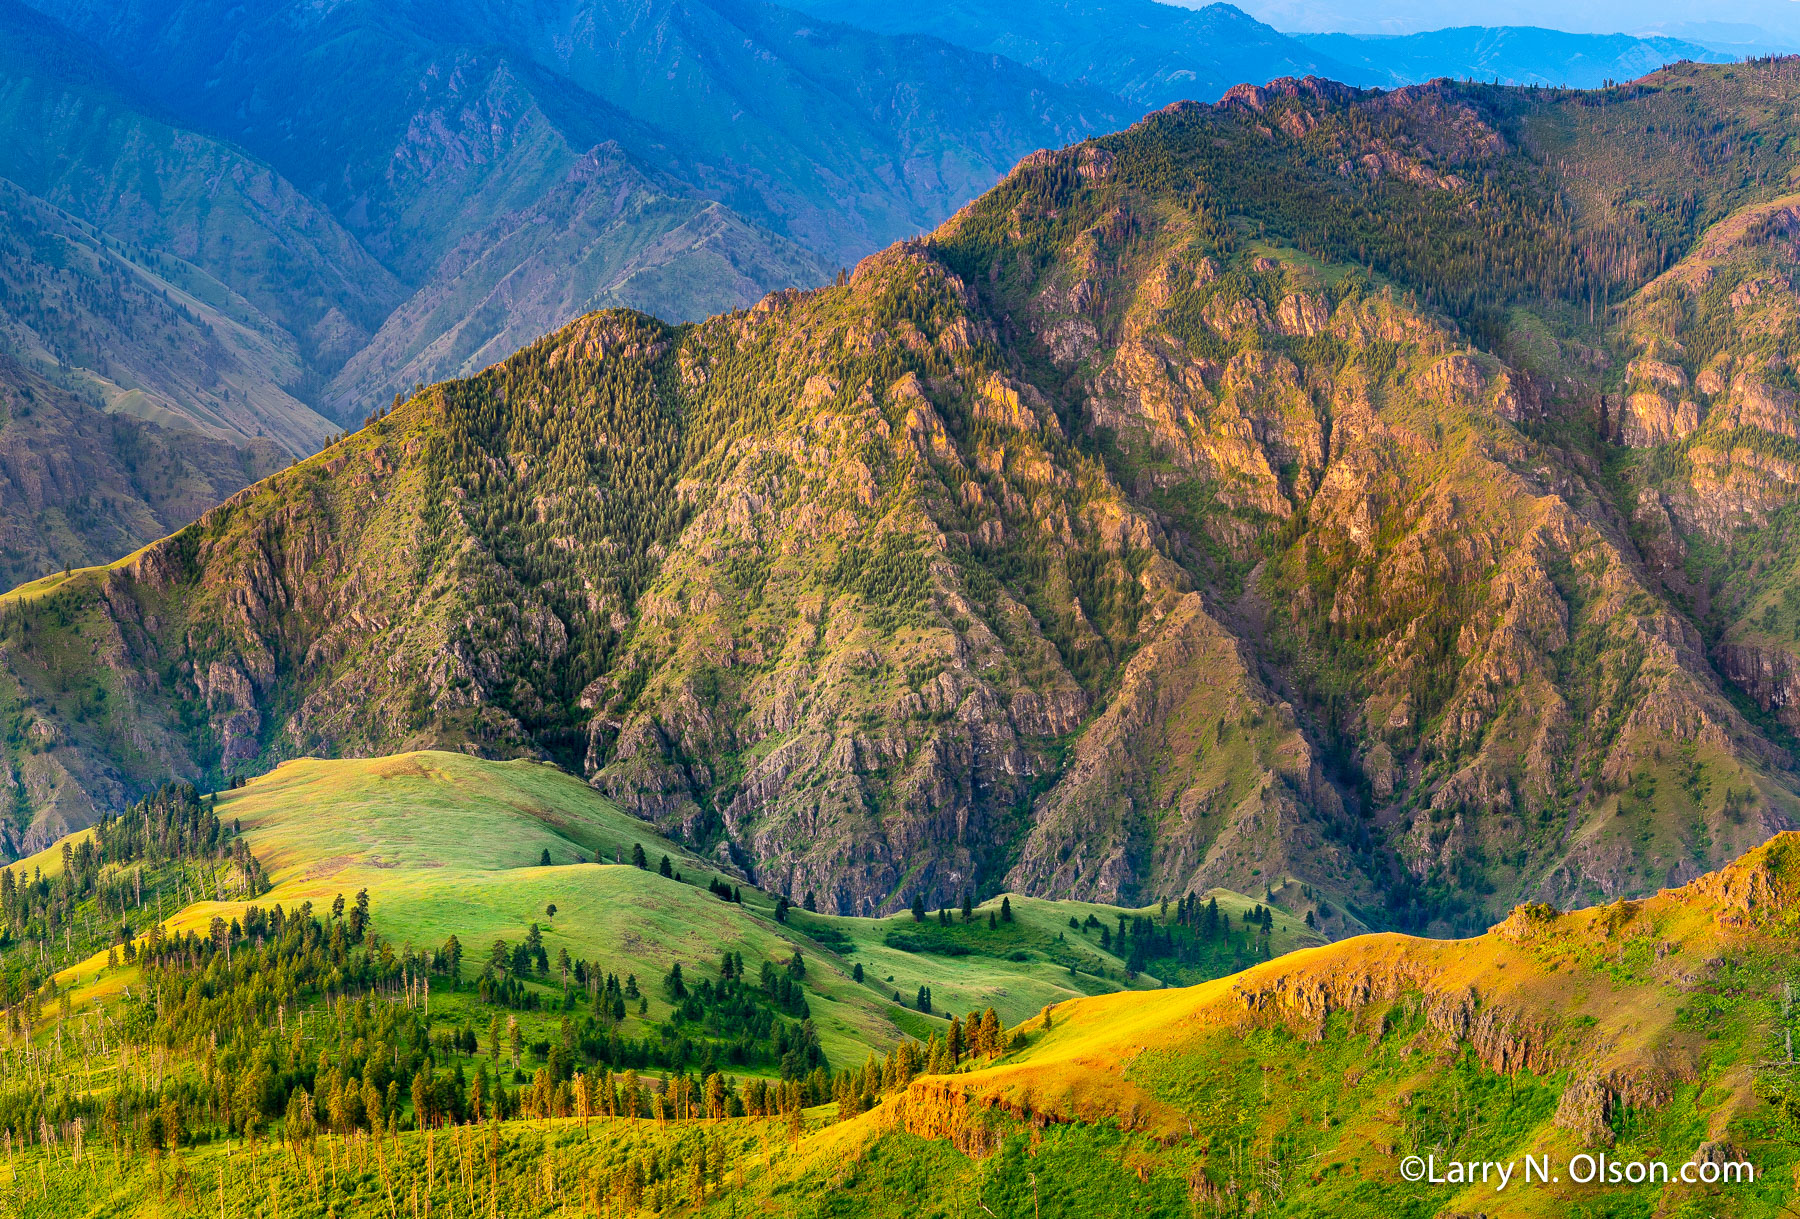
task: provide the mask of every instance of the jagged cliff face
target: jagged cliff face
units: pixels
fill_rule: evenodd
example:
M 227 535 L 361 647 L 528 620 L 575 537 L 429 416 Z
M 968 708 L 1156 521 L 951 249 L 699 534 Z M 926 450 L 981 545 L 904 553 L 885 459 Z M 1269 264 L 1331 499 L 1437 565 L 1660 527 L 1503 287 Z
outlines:
M 932 237 L 870 258 L 844 283 L 676 329 L 627 313 L 595 314 L 475 378 L 429 389 L 384 420 L 247 493 L 120 569 L 81 574 L 3 617 L 19 837 L 32 841 L 174 771 L 210 782 L 299 753 L 371 753 L 429 744 L 549 756 L 670 833 L 819 908 L 860 914 L 1000 888 L 1134 903 L 1217 884 L 1278 890 L 1337 929 L 1351 913 L 1415 928 L 1467 928 L 1521 897 L 1625 896 L 1687 879 L 1787 825 L 1798 803 L 1786 738 L 1731 687 L 1773 704 L 1789 662 L 1739 661 L 1705 607 L 1724 602 L 1689 561 L 1697 542 L 1775 529 L 1784 492 L 1757 483 L 1724 515 L 1690 471 L 1745 484 L 1737 458 L 1693 459 L 1721 423 L 1715 397 L 1766 412 L 1779 387 L 1740 366 L 1689 368 L 1651 333 L 1683 268 L 1719 243 L 1779 254 L 1780 222 L 1729 223 L 1780 196 L 1779 177 L 1727 163 L 1732 192 L 1766 187 L 1767 199 L 1661 212 L 1639 228 L 1574 209 L 1543 152 L 1582 97 L 1445 87 L 1367 96 L 1309 81 L 1170 110 L 1119 136 L 1033 159 Z M 1606 164 L 1637 193 L 1660 198 L 1657 160 Z M 1653 91 L 1607 103 L 1610 125 L 1668 100 Z M 1602 298 L 1591 326 L 1571 302 Z
M 1061 782 L 1041 800 L 1013 884 L 1104 897 L 1179 887 L 1191 875 L 1246 886 L 1293 874 L 1355 894 L 1358 874 L 1380 877 L 1393 907 L 1443 911 L 1447 889 L 1479 910 L 1497 893 L 1568 897 L 1641 891 L 1685 879 L 1789 823 L 1788 756 L 1734 710 L 1697 627 L 1665 601 L 1613 508 L 1598 454 L 1545 442 L 1565 404 L 1545 401 L 1538 380 L 1481 351 L 1400 295 L 1271 247 L 1220 263 L 1188 219 L 1171 222 L 1124 191 L 1028 285 L 994 275 L 1003 328 L 1034 336 L 1050 393 L 1078 403 L 1115 476 L 1164 531 L 1165 551 L 1188 570 L 1238 651 L 1193 663 L 1173 640 L 1150 641 L 1122 672 L 1115 698 L 1081 734 Z M 1425 92 L 1396 106 L 1425 130 L 1378 137 L 1371 153 L 1344 139 L 1325 156 L 1440 193 L 1459 191 L 1440 159 L 1499 160 L 1506 141 L 1475 109 Z M 1252 794 L 1220 780 L 1213 754 L 1189 743 L 1202 733 L 1222 744 L 1236 727 L 1229 692 L 1244 664 L 1300 707 L 1298 737 L 1255 767 Z M 1263 116 L 1305 138 L 1315 111 L 1269 91 L 1242 90 L 1234 107 L 1253 131 Z M 1070 166 L 1086 180 L 1104 182 L 1131 170 L 1095 149 Z M 1219 126 L 1216 112 L 1156 121 Z M 1692 822 L 1671 826 L 1669 786 Z
M 1635 452 L 1623 464 L 1634 492 L 1632 526 L 1656 575 L 1710 628 L 1717 667 L 1789 732 L 1800 726 L 1800 684 L 1796 680 L 1800 595 L 1788 539 L 1795 495 L 1800 489 L 1800 381 L 1795 380 L 1793 334 L 1800 317 L 1800 198 L 1785 196 L 1739 211 L 1709 231 L 1693 252 L 1647 287 L 1627 308 L 1622 326 L 1626 363 L 1616 392 L 1605 399 L 1612 433 Z

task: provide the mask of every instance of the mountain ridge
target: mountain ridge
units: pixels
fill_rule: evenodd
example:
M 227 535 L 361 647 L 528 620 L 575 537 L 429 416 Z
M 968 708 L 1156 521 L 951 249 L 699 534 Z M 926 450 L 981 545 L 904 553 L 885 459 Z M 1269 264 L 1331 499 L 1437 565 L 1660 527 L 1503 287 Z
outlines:
M 889 39 L 745 6 L 647 5 L 633 26 L 651 42 L 680 30 L 698 97 L 734 29 L 765 53 L 732 52 L 761 108 L 762 143 L 731 152 L 732 115 L 706 112 L 677 132 L 656 123 L 669 109 L 653 98 L 647 122 L 596 93 L 625 88 L 617 72 L 592 71 L 588 89 L 551 52 L 578 52 L 605 8 L 378 6 L 252 10 L 194 0 L 129 10 L 8 0 L 0 10 L 0 173 L 8 216 L 0 341 L 7 351 L 114 410 L 238 443 L 271 439 L 295 457 L 312 453 L 341 425 L 363 420 L 411 387 L 477 371 L 594 307 L 631 304 L 679 319 L 750 304 L 772 288 L 827 281 L 839 264 L 900 233 L 929 227 L 1031 148 L 1084 134 L 1114 121 L 1103 96 L 1061 88 L 1011 63 L 916 39 Z M 775 231 L 796 224 L 809 249 Z
M 1117 136 L 1034 157 L 932 236 L 867 258 L 845 282 L 676 329 L 630 313 L 597 313 L 479 376 L 438 386 L 117 570 L 77 575 L 41 594 L 61 624 L 7 627 L 10 697 L 60 742 L 35 758 L 95 790 L 129 790 L 149 775 L 113 742 L 128 716 L 141 757 L 213 781 L 301 752 L 381 753 L 428 743 L 555 758 L 660 829 L 776 888 L 842 913 L 879 912 L 1001 886 L 1121 902 L 1219 885 L 1315 903 L 1326 927 L 1469 928 L 1515 900 L 1617 897 L 1697 874 L 1791 824 L 1799 803 L 1781 734 L 1715 666 L 1708 619 L 1641 557 L 1620 489 L 1640 476 L 1591 414 L 1612 391 L 1585 304 L 1660 275 L 1665 256 L 1786 184 L 1743 142 L 1700 211 L 1651 212 L 1639 228 L 1553 201 L 1564 188 L 1526 147 L 1595 158 L 1587 95 L 1442 84 L 1381 94 L 1295 80 L 1167 110 Z M 1605 117 L 1643 142 L 1606 144 L 1607 173 L 1652 194 L 1681 177 L 1642 120 L 1690 105 L 1690 86 L 1728 100 L 1740 130 L 1779 121 L 1757 101 L 1786 87 L 1779 66 L 1681 69 L 1608 98 Z M 24 657 L 63 654 L 68 630 L 100 630 L 122 659 L 81 673 L 114 691 L 106 717 L 77 723 Z M 1493 242 L 1438 242 L 1472 209 Z M 1406 215 L 1400 228 L 1343 229 L 1337 216 Z M 85 813 L 37 808 L 32 840 Z

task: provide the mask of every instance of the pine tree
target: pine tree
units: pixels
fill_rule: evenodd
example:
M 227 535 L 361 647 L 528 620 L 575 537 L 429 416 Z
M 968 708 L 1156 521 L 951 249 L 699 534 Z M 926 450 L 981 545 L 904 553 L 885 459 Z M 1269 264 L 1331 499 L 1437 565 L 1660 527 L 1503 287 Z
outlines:
M 984 1053 L 991 1055 L 1000 1053 L 1004 1047 L 1002 1041 L 1002 1029 L 995 1008 L 989 1007 L 982 1016 L 981 1024 Z
M 924 898 L 922 893 L 915 893 L 912 905 L 912 916 L 915 922 L 922 923 L 926 914 Z
M 1000 912 L 1000 921 L 1010 924 L 1013 920 L 1013 915 L 1009 897 L 1003 896 Z

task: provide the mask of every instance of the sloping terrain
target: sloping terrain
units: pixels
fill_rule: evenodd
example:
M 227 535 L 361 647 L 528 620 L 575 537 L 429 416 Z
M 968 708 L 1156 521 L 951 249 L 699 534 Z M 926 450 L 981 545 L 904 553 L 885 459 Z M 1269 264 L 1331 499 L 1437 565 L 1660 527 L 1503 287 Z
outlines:
M 796 7 L 818 16 L 885 33 L 928 34 L 957 45 L 1007 56 L 1056 80 L 1099 87 L 1146 108 L 1184 100 L 1213 102 L 1235 85 L 1312 74 L 1352 85 L 1389 87 L 1423 83 L 1440 77 L 1508 84 L 1592 88 L 1645 75 L 1677 61 L 1728 62 L 1743 57 L 1677 38 L 1568 32 L 1524 26 L 1467 26 L 1376 38 L 1338 33 L 1285 34 L 1228 3 L 1165 4 L 1150 0 L 1070 0 L 1021 6 L 986 0 L 931 0 L 904 7 L 864 0 L 802 0 Z M 1317 25 L 1282 24 L 1281 29 L 1342 29 L 1341 12 Z
M 54 569 L 89 565 L 136 547 L 140 538 L 165 533 L 200 513 L 241 486 L 282 465 L 286 455 L 269 444 L 242 447 L 203 439 L 104 411 L 69 390 L 51 384 L 8 357 L 0 356 L 0 516 L 6 544 L 0 551 L 0 582 L 10 587 Z
M 1650 35 L 1576 33 L 1527 26 L 1468 26 L 1387 37 L 1360 37 L 1348 34 L 1301 34 L 1296 39 L 1314 51 L 1369 75 L 1363 79 L 1398 85 L 1418 83 L 1441 76 L 1526 86 L 1598 88 L 1612 82 L 1632 80 L 1679 61 L 1729 62 L 1736 57 L 1684 39 Z
M 364 342 L 401 295 L 400 285 L 317 202 L 266 165 L 213 135 L 203 134 L 135 87 L 92 48 L 15 0 L 0 5 L 0 107 L 0 173 L 21 191 L 106 233 L 116 244 L 147 252 L 152 272 L 200 274 L 223 288 L 270 333 L 282 335 L 309 367 L 330 367 Z M 286 388 L 303 389 L 292 372 Z
M 109 410 L 226 442 L 266 441 L 293 457 L 312 452 L 331 433 L 331 422 L 289 392 L 307 373 L 293 340 L 234 293 L 199 269 L 163 258 L 150 249 L 122 244 L 73 216 L 0 183 L 0 211 L 6 226 L 0 238 L 0 281 L 5 287 L 5 311 L 0 316 L 0 340 L 11 357 L 99 398 Z
M 1525 904 L 1483 935 L 1451 943 L 1380 934 L 1307 949 L 1195 987 L 1049 998 L 999 1025 L 886 1009 L 916 1041 L 872 1014 L 887 983 L 843 977 L 844 961 L 870 962 L 862 919 L 774 923 L 759 893 L 741 905 L 698 891 L 699 862 L 549 767 L 418 754 L 356 763 L 294 762 L 219 801 L 226 841 L 268 855 L 275 888 L 252 900 L 200 901 L 121 944 L 55 977 L 61 1018 L 32 1027 L 35 1004 L 18 1002 L 20 1065 L 0 1093 L 15 1151 L 8 1166 L 20 1214 L 196 1214 L 265 1196 L 285 1214 L 362 1216 L 412 1207 L 552 1216 L 578 1207 L 603 1213 L 1070 1216 L 1707 1214 L 1741 1219 L 1779 1215 L 1791 1201 L 1800 1115 L 1791 1045 L 1800 840 L 1786 833 L 1715 873 L 1648 898 L 1571 911 Z M 755 1061 L 756 1041 L 717 1042 L 737 952 L 775 967 L 796 947 L 805 955 L 804 991 L 831 1067 L 805 1074 Z M 92 834 L 30 862 L 31 901 L 77 882 L 163 915 L 167 893 L 236 884 L 234 869 L 154 860 L 95 863 Z M 563 857 L 665 845 L 682 877 Z M 1008 931 L 901 917 L 886 935 L 1006 936 Z M 318 918 L 328 929 L 280 975 L 264 965 Z M 638 1002 L 607 1010 L 579 974 L 598 965 L 609 1002 L 621 972 Z M 1022 900 L 1013 928 L 1085 909 Z M 461 966 L 415 948 L 463 927 Z M 705 1053 L 645 1070 L 631 1064 L 658 1045 Z M 954 969 L 932 979 L 958 1001 L 974 996 Z M 536 942 L 556 965 L 535 965 L 505 949 Z M 365 991 L 358 976 L 384 960 L 387 985 Z M 518 984 L 543 1002 L 494 1004 Z M 1152 910 L 1137 921 L 1170 930 L 1178 919 Z M 678 998 L 671 961 L 683 964 L 689 998 Z
M 398 284 L 317 205 L 247 154 L 184 127 L 110 77 L 93 53 L 45 18 L 9 0 L 0 13 L 0 186 L 6 240 L 0 250 L 0 343 L 8 353 L 92 388 L 116 410 L 241 442 L 263 436 L 295 456 L 314 451 L 330 430 L 331 424 L 307 405 L 314 364 L 343 356 L 365 341 L 397 298 Z
M 678 318 L 692 313 L 698 292 L 715 308 L 748 306 L 772 285 L 828 278 L 825 265 L 802 250 L 754 228 L 719 203 L 682 197 L 679 189 L 644 172 L 614 146 L 604 144 L 571 166 L 564 180 L 525 207 L 466 237 L 440 261 L 428 283 L 389 316 L 373 339 L 352 357 L 334 379 L 328 398 L 341 404 L 375 401 L 394 388 L 476 373 L 593 308 L 631 304 L 658 315 Z
M 1069 921 L 1141 918 L 1154 912 L 1010 897 L 1006 924 L 989 927 L 997 898 L 944 927 L 903 915 L 881 921 L 839 918 L 796 907 L 776 921 L 775 899 L 688 852 L 556 768 L 530 761 L 492 762 L 452 753 L 426 751 L 364 761 L 298 760 L 220 796 L 213 808 L 255 854 L 270 883 L 255 904 L 324 910 L 338 897 L 366 891 L 376 927 L 395 946 L 432 950 L 454 935 L 464 944 L 473 977 L 495 938 L 517 943 L 537 923 L 548 955 L 601 962 L 621 979 L 634 973 L 651 997 L 646 1013 L 631 1015 L 630 1031 L 640 1032 L 667 1018 L 671 1002 L 651 985 L 679 961 L 691 984 L 716 975 L 723 951 L 783 962 L 799 949 L 810 962 L 804 980 L 821 1045 L 832 1063 L 853 1065 L 872 1048 L 941 1031 L 948 1014 L 995 1007 L 1008 1024 L 1021 1022 L 1046 1004 L 1131 987 L 1146 991 L 1164 983 L 1153 973 L 1130 971 L 1122 938 L 1117 953 L 1092 941 L 1092 933 L 1065 934 Z M 241 920 L 248 904 L 239 896 L 219 901 L 191 891 L 155 896 L 142 907 L 171 932 L 206 931 L 214 916 Z M 54 962 L 52 973 L 90 998 L 115 998 L 128 981 L 102 954 Z M 15 874 L 59 876 L 65 868 L 61 842 L 14 864 Z M 1285 912 L 1271 953 L 1320 941 Z M 1208 895 L 1241 924 L 1254 902 L 1220 890 Z M 931 988 L 936 1017 L 915 1007 L 921 985 Z M 715 881 L 736 889 L 741 901 L 723 901 L 706 886 Z M 670 859 L 674 876 L 657 871 L 663 858 Z
M 967 2 L 937 0 L 901 7 L 860 0 L 803 0 L 794 7 L 821 17 L 887 33 L 927 34 L 951 43 L 1008 57 L 1059 81 L 1080 82 L 1113 93 L 1142 108 L 1158 107 L 1182 100 L 1212 102 L 1234 85 L 1312 74 L 1358 85 L 1380 79 L 1373 70 L 1344 62 L 1253 19 L 1230 4 L 1183 7 L 1146 0 L 1074 0 L 1018 6 L 991 0 Z
M 874 914 L 1002 890 L 1137 905 L 1219 886 L 1311 907 L 1335 934 L 1373 925 L 1471 930 L 1526 896 L 1566 902 L 1639 894 L 1695 876 L 1791 825 L 1797 806 L 1789 736 L 1723 662 L 1714 619 L 1646 550 L 1626 451 L 1602 416 L 1630 311 L 1722 221 L 1785 197 L 1785 168 L 1763 151 L 1789 124 L 1790 65 L 1690 68 L 1604 95 L 1440 85 L 1372 95 L 1309 80 L 1169 110 L 1120 135 L 1034 158 L 933 235 L 869 258 L 839 284 L 679 328 L 623 312 L 597 313 L 472 379 L 433 387 L 319 456 L 263 483 L 126 564 L 46 582 L 5 626 L 6 698 L 36 766 L 73 777 L 28 816 L 60 826 L 176 772 L 212 784 L 302 754 L 374 755 L 433 744 L 552 759 L 720 866 L 839 914 Z
M 1523 906 L 1482 938 L 1446 944 L 1377 935 L 1317 949 L 1197 988 L 1065 1002 L 1022 1026 L 1015 1051 L 998 1065 L 953 1076 L 926 1075 L 874 1112 L 819 1136 L 811 1163 L 773 1167 L 758 1192 L 800 1198 L 833 1172 L 852 1192 L 905 1192 L 919 1213 L 971 1194 L 997 1214 L 1103 1214 L 1109 1197 L 1130 1196 L 1135 1214 L 1231 1213 L 1234 1207 L 1279 1213 L 1532 1215 L 1647 1212 L 1775 1215 L 1790 1196 L 1796 1110 L 1787 1045 L 1797 1014 L 1783 995 L 1793 958 L 1800 844 L 1789 834 L 1722 871 L 1650 899 L 1567 913 Z M 1511 1164 L 1510 1181 L 1455 1179 L 1447 1166 L 1468 1160 Z M 1438 1184 L 1402 1180 L 1402 1158 L 1434 1156 Z M 1699 1166 L 1749 1162 L 1753 1172 L 1728 1183 L 1699 1181 Z M 1665 1163 L 1667 1182 L 1624 1178 L 1633 1161 Z M 1598 1154 L 1621 1167 L 1621 1178 L 1593 1177 Z M 1534 1181 L 1525 1179 L 1525 1156 L 1550 1168 Z M 931 1164 L 909 1178 L 899 1164 Z
M 231 443 L 268 441 L 297 457 L 315 452 L 339 423 L 364 420 L 410 387 L 475 372 L 592 309 L 625 304 L 679 320 L 751 304 L 771 289 L 828 280 L 836 267 L 897 236 L 929 228 L 1030 150 L 1117 124 L 1109 98 L 1057 86 L 1010 62 L 928 42 L 822 29 L 776 9 L 657 5 L 633 17 L 598 10 L 362 5 L 270 10 L 200 4 L 33 8 L 0 2 L 0 350 L 120 412 Z M 670 108 L 671 95 L 645 91 L 645 64 L 664 54 L 672 87 L 697 103 Z M 117 556 L 158 536 L 127 529 Z M 54 546 L 40 537 L 20 540 L 34 554 Z

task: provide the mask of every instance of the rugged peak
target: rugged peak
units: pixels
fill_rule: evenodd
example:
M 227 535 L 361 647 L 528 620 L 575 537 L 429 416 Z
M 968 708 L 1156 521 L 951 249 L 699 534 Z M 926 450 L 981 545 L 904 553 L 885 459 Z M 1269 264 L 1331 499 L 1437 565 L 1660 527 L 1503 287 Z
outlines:
M 1280 77 L 1261 85 L 1246 83 L 1234 86 L 1222 96 L 1216 106 L 1220 111 L 1241 107 L 1260 113 L 1266 110 L 1271 100 L 1277 98 L 1305 98 L 1344 104 L 1364 96 L 1366 91 L 1330 80 L 1310 75 L 1302 78 Z

